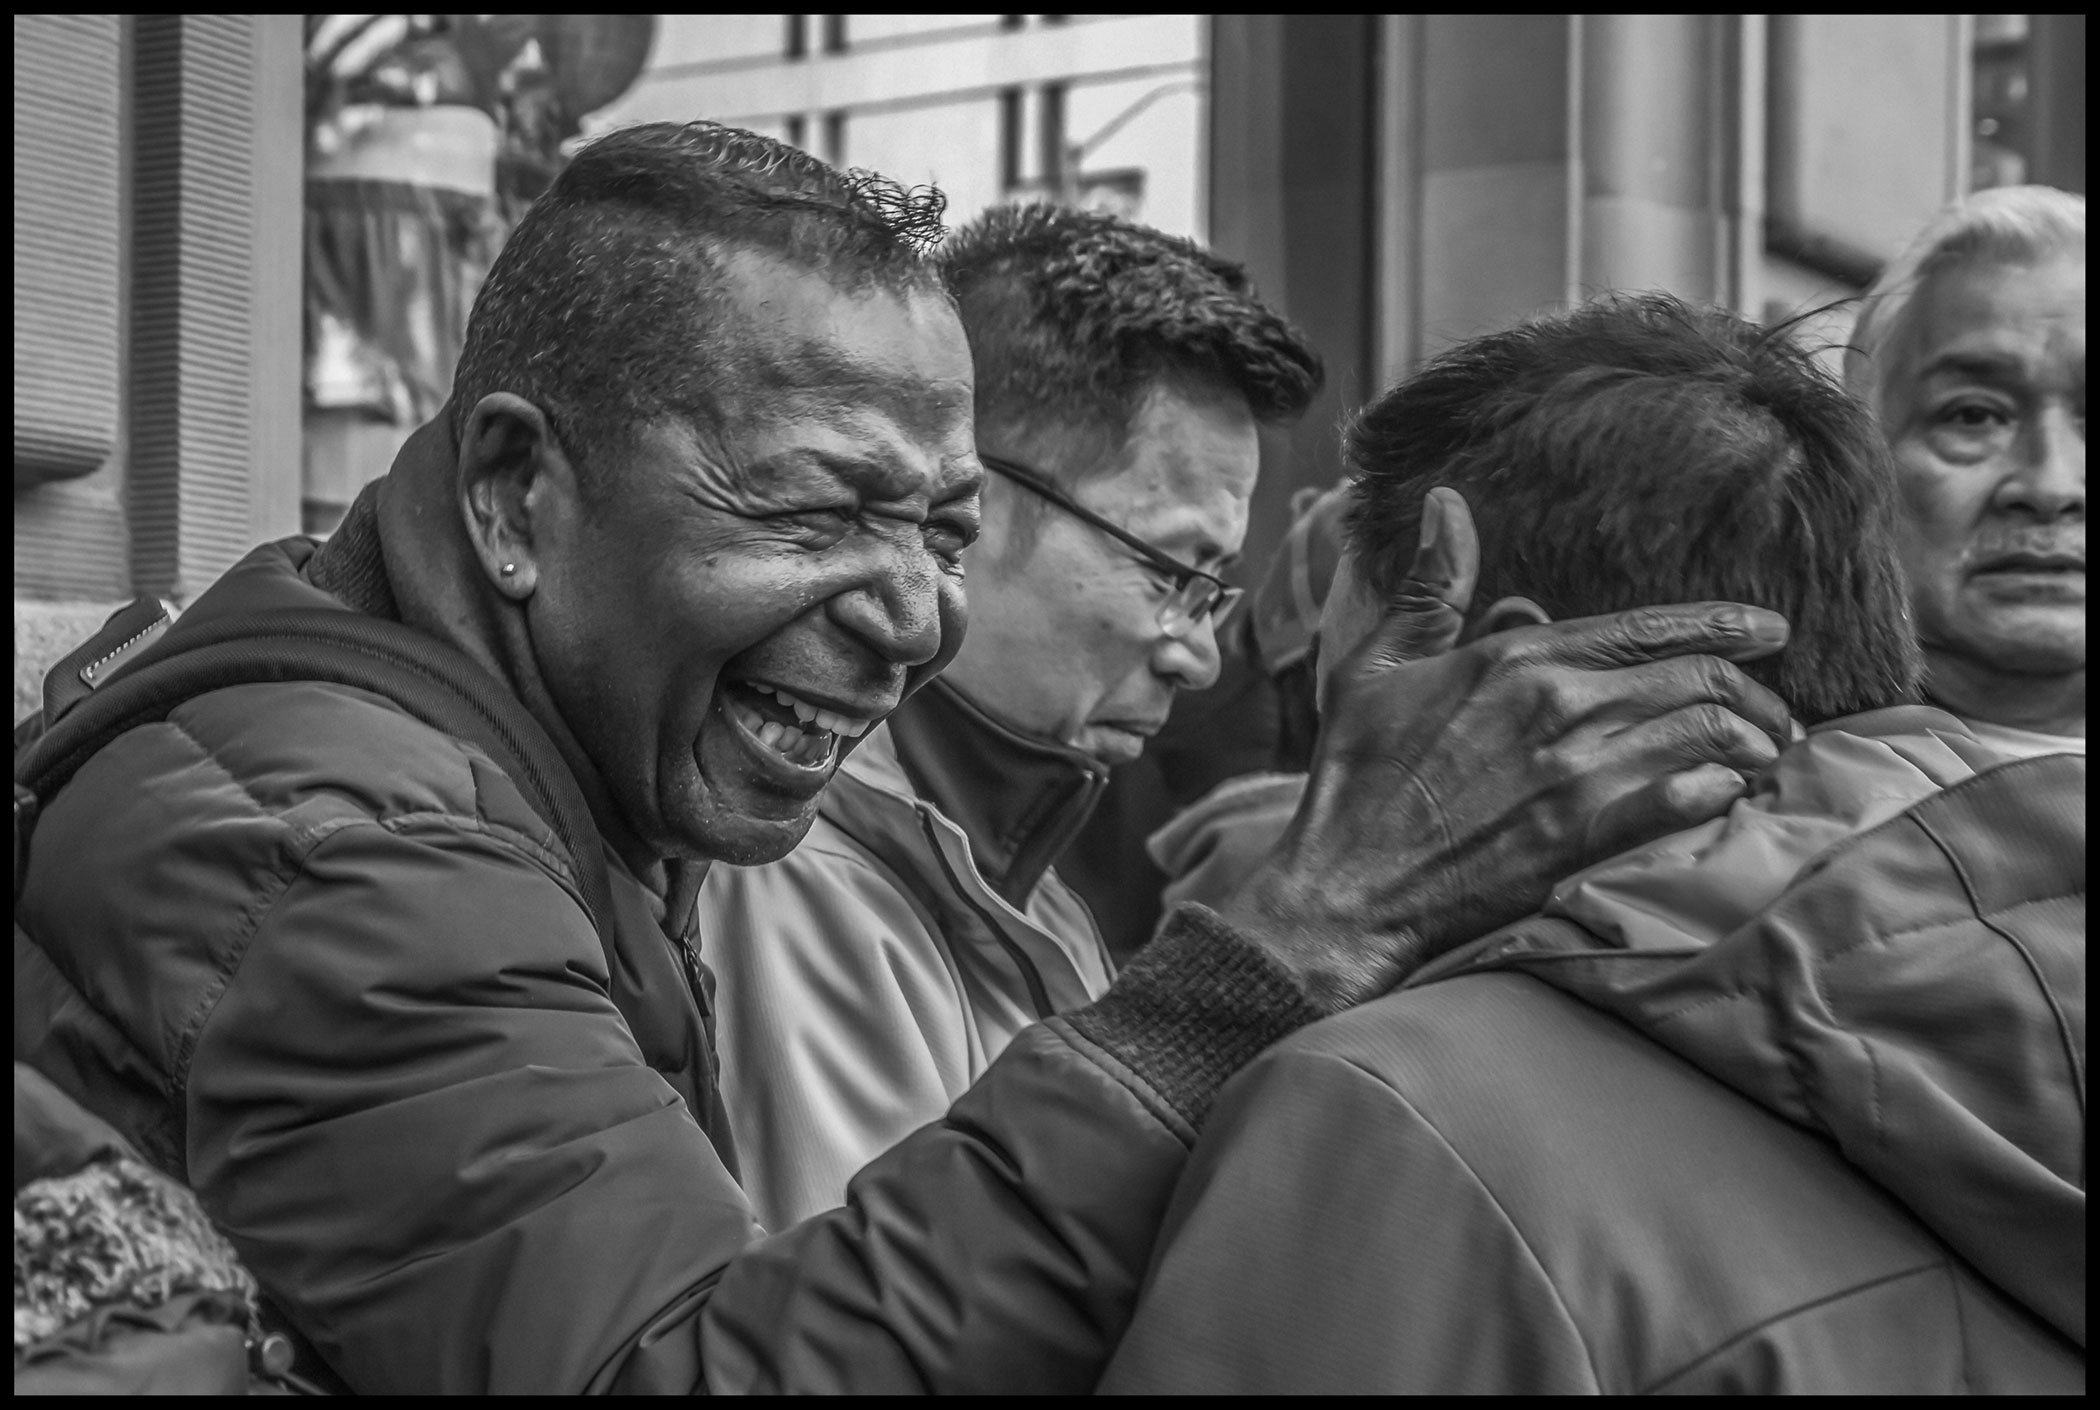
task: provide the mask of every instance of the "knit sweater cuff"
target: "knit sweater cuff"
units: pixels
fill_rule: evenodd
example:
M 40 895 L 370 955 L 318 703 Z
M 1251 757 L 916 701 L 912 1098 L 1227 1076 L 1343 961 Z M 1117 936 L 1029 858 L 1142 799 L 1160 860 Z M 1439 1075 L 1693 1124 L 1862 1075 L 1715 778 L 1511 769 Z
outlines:
M 1289 973 L 1205 906 L 1187 902 L 1173 911 L 1154 940 L 1143 949 L 1100 1000 L 1063 1016 L 1078 1033 L 1116 1058 L 1194 1128 L 1199 1128 L 1218 1090 L 1259 1052 L 1321 1016 Z

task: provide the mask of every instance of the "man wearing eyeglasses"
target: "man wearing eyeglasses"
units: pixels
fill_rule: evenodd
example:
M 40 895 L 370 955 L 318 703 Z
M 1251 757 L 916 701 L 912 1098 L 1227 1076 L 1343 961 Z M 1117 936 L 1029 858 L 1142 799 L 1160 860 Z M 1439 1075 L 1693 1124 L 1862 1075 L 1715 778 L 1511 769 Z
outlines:
M 1300 335 L 1256 298 L 1242 269 L 1187 242 L 1113 218 L 1044 206 L 994 209 L 950 238 L 942 258 L 976 362 L 977 448 L 987 474 L 981 538 L 968 557 L 969 635 L 951 667 L 897 711 L 841 765 L 808 838 L 788 858 L 757 868 L 715 868 L 702 894 L 702 928 L 722 993 L 718 1047 L 747 1190 L 769 1229 L 843 1202 L 848 1177 L 915 1128 L 939 1117 L 1024 1026 L 1098 997 L 1112 970 L 1092 915 L 1052 868 L 1106 788 L 1109 767 L 1135 760 L 1165 722 L 1177 691 L 1210 686 L 1221 669 L 1217 633 L 1242 596 L 1220 578 L 1242 543 L 1259 460 L 1258 426 L 1295 420 L 1320 388 L 1320 360 Z

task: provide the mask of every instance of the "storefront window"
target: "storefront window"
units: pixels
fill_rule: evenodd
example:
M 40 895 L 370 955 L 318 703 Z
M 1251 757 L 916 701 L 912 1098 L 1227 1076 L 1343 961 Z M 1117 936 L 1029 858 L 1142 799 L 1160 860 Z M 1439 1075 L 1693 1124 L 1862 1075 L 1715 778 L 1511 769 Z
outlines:
M 2032 28 L 2028 15 L 1980 15 L 1976 17 L 1971 184 L 1974 189 L 2023 184 L 2027 181 L 2031 112 L 2030 39 Z
M 472 302 L 511 225 L 560 170 L 585 118 L 620 97 L 638 78 L 655 38 L 655 16 L 548 15 L 307 17 L 307 131 L 305 280 L 304 527 L 314 534 L 330 531 L 364 483 L 384 471 L 410 430 L 437 412 L 447 396 Z
M 1973 26 L 1971 189 L 2038 183 L 2084 192 L 2085 17 L 2081 15 L 1976 15 Z

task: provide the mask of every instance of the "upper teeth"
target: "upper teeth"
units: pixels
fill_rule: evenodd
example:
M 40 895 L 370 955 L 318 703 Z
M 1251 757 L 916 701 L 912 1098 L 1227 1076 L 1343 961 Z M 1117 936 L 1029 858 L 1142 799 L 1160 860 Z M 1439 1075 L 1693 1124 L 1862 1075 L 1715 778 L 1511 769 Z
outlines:
M 761 693 L 770 695 L 791 708 L 804 725 L 815 724 L 819 729 L 852 737 L 858 737 L 870 727 L 871 721 L 836 713 L 805 701 L 777 687 L 757 682 L 749 682 L 750 687 Z

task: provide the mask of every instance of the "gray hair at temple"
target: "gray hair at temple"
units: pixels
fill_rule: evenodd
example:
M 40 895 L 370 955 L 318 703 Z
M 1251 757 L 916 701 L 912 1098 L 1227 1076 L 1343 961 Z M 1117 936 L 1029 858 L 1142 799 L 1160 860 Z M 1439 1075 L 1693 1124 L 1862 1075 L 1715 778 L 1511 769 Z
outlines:
M 2086 239 L 2086 198 L 2043 185 L 1991 188 L 1944 207 L 1899 257 L 1890 263 L 1866 295 L 1845 356 L 1846 386 L 1880 414 L 1891 377 L 1900 366 L 1914 325 L 1916 299 L 1934 277 L 1947 270 L 1977 263 L 2030 265 L 2070 251 L 2083 257 Z
M 908 189 L 874 173 L 838 170 L 784 143 L 720 124 L 661 122 L 620 128 L 584 146 L 519 221 L 475 299 L 453 385 L 453 431 L 460 435 L 475 403 L 493 392 L 511 392 L 539 406 L 591 495 L 606 491 L 598 454 L 649 420 L 678 415 L 704 426 L 716 410 L 715 388 L 736 371 L 742 339 L 721 298 L 722 259 L 739 248 L 760 251 L 820 274 L 848 293 L 874 287 L 946 296 L 928 254 L 943 234 L 944 197 L 932 188 Z

